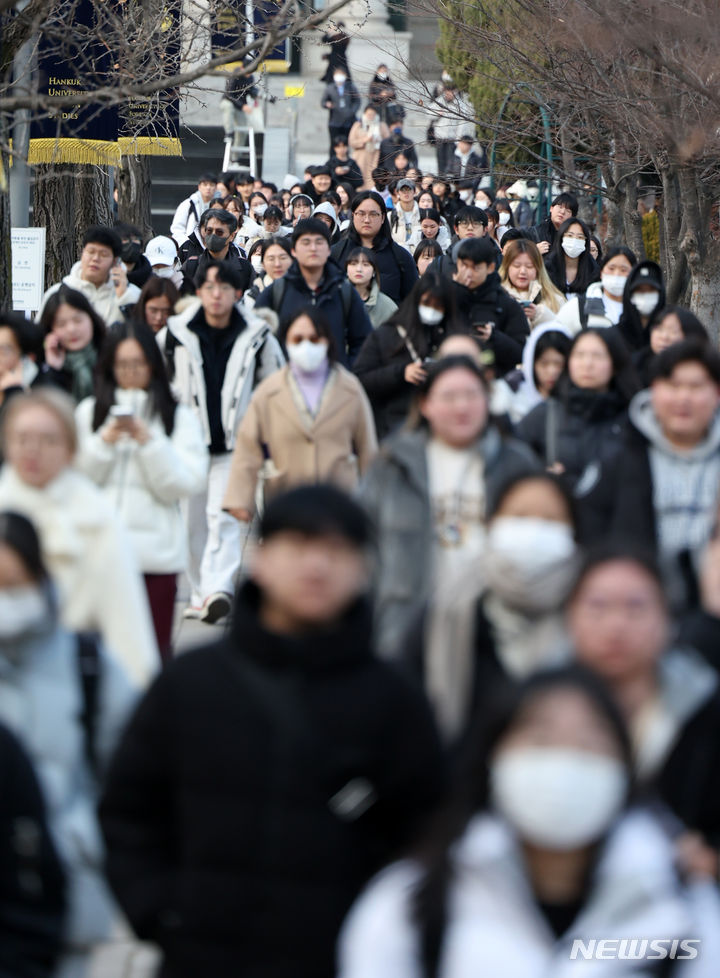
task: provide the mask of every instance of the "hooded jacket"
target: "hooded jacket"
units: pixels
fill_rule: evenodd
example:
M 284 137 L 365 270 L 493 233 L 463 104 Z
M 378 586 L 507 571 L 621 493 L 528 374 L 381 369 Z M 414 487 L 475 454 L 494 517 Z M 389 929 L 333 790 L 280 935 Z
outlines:
M 639 808 L 620 817 L 604 841 L 595 870 L 585 889 L 585 903 L 565 933 L 557 937 L 536 902 L 516 836 L 504 820 L 485 814 L 474 816 L 452 851 L 448 911 L 438 972 L 445 978 L 476 978 L 481 975 L 517 978 L 651 978 L 671 974 L 647 942 L 641 958 L 598 955 L 592 962 L 572 953 L 573 939 L 659 939 L 670 942 L 675 938 L 699 940 L 694 960 L 680 961 L 677 973 L 692 978 L 714 978 L 720 946 L 720 898 L 711 879 L 681 884 L 676 871 L 673 845 L 655 816 Z M 423 875 L 418 863 L 406 861 L 390 867 L 370 884 L 347 918 L 340 940 L 338 978 L 424 978 L 420 935 L 413 919 L 413 895 Z M 642 952 L 642 940 L 633 943 Z
M 617 325 L 627 345 L 631 351 L 639 350 L 649 345 L 649 334 L 646 326 L 644 327 L 639 313 L 632 304 L 630 300 L 634 292 L 639 285 L 647 284 L 652 285 L 659 290 L 658 303 L 655 308 L 656 310 L 664 307 L 666 300 L 666 292 L 661 269 L 657 263 L 646 260 L 638 263 L 629 273 L 626 283 L 623 298 L 623 312 Z
M 399 305 L 409 293 L 419 276 L 414 260 L 407 250 L 392 240 L 389 222 L 384 220 L 380 231 L 374 240 L 372 249 L 378 264 L 383 292 Z M 351 223 L 344 237 L 332 247 L 331 256 L 341 269 L 350 251 L 363 243 Z
M 482 285 L 475 289 L 470 289 L 455 282 L 455 291 L 459 310 L 470 325 L 490 322 L 494 324 L 490 338 L 486 345 L 494 352 L 496 373 L 501 376 L 514 368 L 521 361 L 524 344 L 529 334 L 529 323 L 522 308 L 503 288 L 497 272 L 491 272 Z
M 398 306 L 390 297 L 380 290 L 376 279 L 373 277 L 370 286 L 370 290 L 368 298 L 364 301 L 365 307 L 371 322 L 373 329 L 377 329 L 381 325 L 387 321 L 397 310 Z
M 78 638 L 58 626 L 51 606 L 52 598 L 47 590 L 48 610 L 45 619 L 36 622 L 31 632 L 10 643 L 0 641 L 0 719 L 22 740 L 32 759 L 46 799 L 48 818 L 68 880 L 67 943 L 75 950 L 89 951 L 94 943 L 108 938 L 117 912 L 103 873 L 104 852 L 95 810 L 96 790 L 86 756 L 86 732 L 81 719 L 85 706 L 78 665 Z M 136 691 L 125 674 L 102 649 L 98 649 L 98 704 L 94 741 L 99 765 L 105 768 L 136 699 Z
M 81 277 L 81 262 L 77 261 L 73 266 L 70 273 L 63 278 L 62 282 L 54 284 L 44 294 L 41 307 L 37 315 L 38 322 L 48 299 L 64 285 L 83 294 L 108 327 L 122 322 L 124 318 L 123 308 L 137 304 L 140 294 L 140 289 L 135 285 L 129 283 L 124 294 L 118 297 L 110 275 L 104 284 L 97 286 Z
M 338 362 L 345 366 L 352 363 L 366 338 L 373 330 L 362 299 L 337 265 L 331 259 L 326 263 L 324 273 L 316 291 L 312 291 L 307 284 L 295 259 L 283 277 L 284 289 L 281 303 L 277 309 L 274 304 L 274 289 L 273 284 L 261 292 L 256 302 L 256 309 L 269 308 L 274 310 L 281 321 L 291 318 L 307 305 L 317 306 L 329 322 L 333 334 Z M 346 319 L 342 290 L 348 286 L 350 299 L 349 312 Z
M 651 390 L 637 393 L 631 402 L 629 414 L 631 425 L 628 441 L 614 468 L 609 491 L 615 501 L 612 523 L 614 532 L 622 538 L 629 538 L 656 551 L 671 577 L 677 573 L 677 561 L 685 551 L 696 558 L 709 539 L 717 516 L 718 485 L 720 481 L 720 415 L 716 415 L 705 439 L 689 451 L 683 452 L 674 448 L 665 437 L 653 410 Z
M 259 382 L 284 365 L 284 355 L 268 321 L 244 307 L 242 315 L 245 326 L 235 340 L 229 354 L 220 393 L 220 415 L 225 440 L 224 447 L 229 453 L 234 447 L 236 430 L 246 410 L 255 387 Z M 197 333 L 190 328 L 191 322 L 203 312 L 199 301 L 193 303 L 181 313 L 170 318 L 166 327 L 157 334 L 157 341 L 166 358 L 175 393 L 181 403 L 193 409 L 201 423 L 206 445 L 211 446 L 213 434 L 208 406 L 208 391 L 200 339 Z
M 617 324 L 619 318 L 604 293 L 602 282 L 593 282 L 587 288 L 584 299 L 584 310 L 588 328 L 606 328 Z M 580 296 L 572 296 L 557 314 L 557 319 L 567 327 L 573 336 L 580 332 L 583 327 L 580 314 Z M 604 315 L 599 316 L 589 312 L 588 301 L 594 299 L 600 299 L 603 304 Z
M 334 942 L 345 914 L 366 879 L 409 839 L 442 790 L 440 747 L 425 699 L 391 667 L 376 660 L 370 652 L 370 607 L 361 599 L 336 624 L 304 638 L 269 632 L 260 621 L 258 587 L 248 581 L 239 592 L 231 632 L 221 641 L 172 660 L 152 687 L 127 728 L 109 774 L 100 813 L 108 848 L 108 874 L 113 887 L 137 934 L 158 944 L 165 954 L 163 978 L 236 975 L 240 961 L 243 978 L 316 978 L 334 975 Z
M 405 633 L 429 596 L 433 581 L 433 560 L 434 530 L 427 461 L 428 430 L 400 431 L 385 442 L 361 484 L 359 498 L 374 521 L 377 532 L 378 566 L 375 582 L 377 648 L 386 657 L 397 657 Z M 487 508 L 492 510 L 494 497 L 502 485 L 513 476 L 536 471 L 538 467 L 527 448 L 512 439 L 504 439 L 491 425 L 477 441 L 477 451 L 482 455 Z
M 550 321 L 538 326 L 532 330 L 523 350 L 520 384 L 514 391 L 506 381 L 501 379 L 494 382 L 491 403 L 491 412 L 496 415 L 507 414 L 513 423 L 517 423 L 545 399 L 537 389 L 534 369 L 535 353 L 539 339 L 550 332 L 558 332 L 571 339 L 571 333 L 557 321 Z
M 96 398 L 85 399 L 76 410 L 79 444 L 76 464 L 101 490 L 128 530 L 138 565 L 144 574 L 171 574 L 183 571 L 187 561 L 187 527 L 180 510 L 180 501 L 202 492 L 205 488 L 208 468 L 208 455 L 200 423 L 188 406 L 176 405 L 173 431 L 169 436 L 159 416 L 151 412 L 146 391 L 116 389 L 114 399 L 116 404 L 129 406 L 148 428 L 151 438 L 142 445 L 127 435 L 111 445 L 102 438 L 103 428 L 113 420 L 110 415 L 99 429 L 92 430 Z
M 170 235 L 179 247 L 189 238 L 198 227 L 200 218 L 204 212 L 209 206 L 209 202 L 205 203 L 199 191 L 198 189 L 178 205 L 173 217 L 170 228 Z

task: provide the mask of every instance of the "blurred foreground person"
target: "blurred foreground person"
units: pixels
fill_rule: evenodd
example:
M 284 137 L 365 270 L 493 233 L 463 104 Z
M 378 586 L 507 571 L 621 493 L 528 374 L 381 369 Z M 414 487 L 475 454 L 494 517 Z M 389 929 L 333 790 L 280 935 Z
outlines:
M 513 476 L 539 468 L 523 444 L 503 437 L 489 420 L 487 380 L 477 362 L 465 356 L 450 356 L 428 367 L 428 376 L 419 388 L 419 418 L 413 430 L 402 430 L 385 441 L 361 485 L 361 498 L 378 531 L 379 565 L 375 584 L 377 596 L 376 625 L 380 654 L 397 657 L 405 633 L 437 585 L 471 572 L 483 551 L 485 515 L 505 482 Z
M 300 488 L 273 500 L 266 508 L 250 578 L 238 592 L 232 628 L 220 642 L 172 660 L 139 706 L 112 765 L 101 810 L 111 883 L 138 936 L 156 942 L 164 952 L 163 978 L 240 975 L 250 978 L 333 978 L 335 939 L 345 913 L 365 880 L 403 845 L 438 798 L 442 785 L 439 745 L 425 700 L 388 666 L 373 659 L 370 643 L 371 622 L 368 601 L 370 531 L 362 510 L 338 489 L 321 486 Z
M 103 848 L 96 815 L 97 779 L 112 750 L 135 699 L 135 690 L 125 675 L 90 635 L 72 635 L 59 624 L 56 592 L 42 560 L 39 539 L 31 523 L 18 513 L 0 513 L 0 720 L 22 739 L 37 771 L 47 805 L 48 819 L 62 864 L 66 870 L 68 908 L 58 978 L 79 978 L 86 973 L 93 945 L 108 939 L 117 911 L 103 875 Z M 0 975 L 14 976 L 20 972 L 0 969 Z
M 657 818 L 649 810 L 627 808 L 632 782 L 629 742 L 623 721 L 609 693 L 592 676 L 578 670 L 566 669 L 536 675 L 521 687 L 478 738 L 475 761 L 466 772 L 456 806 L 416 860 L 399 863 L 377 878 L 357 903 L 345 925 L 340 944 L 339 978 L 552 978 L 680 976 L 710 978 L 716 974 L 720 907 L 716 886 L 710 878 L 694 878 L 683 884 L 675 869 L 673 847 Z M 598 954 L 590 964 L 572 942 L 608 939 L 628 939 L 635 949 L 630 960 Z M 652 938 L 669 952 L 675 941 L 689 940 L 693 960 L 655 960 Z
M 47 827 L 45 807 L 37 779 L 26 753 L 7 729 L 0 726 L 0 862 L 3 868 L 0 877 L 0 974 L 9 978 L 52 978 L 62 938 L 65 910 L 63 873 Z
M 32 520 L 40 535 L 44 557 L 56 581 L 60 596 L 59 613 L 68 629 L 98 631 L 111 653 L 119 660 L 132 679 L 142 686 L 158 667 L 158 653 L 146 594 L 127 536 L 98 489 L 87 478 L 72 467 L 78 441 L 71 398 L 57 390 L 44 388 L 14 397 L 4 412 L 3 441 L 5 462 L 0 479 L 0 508 L 14 510 Z

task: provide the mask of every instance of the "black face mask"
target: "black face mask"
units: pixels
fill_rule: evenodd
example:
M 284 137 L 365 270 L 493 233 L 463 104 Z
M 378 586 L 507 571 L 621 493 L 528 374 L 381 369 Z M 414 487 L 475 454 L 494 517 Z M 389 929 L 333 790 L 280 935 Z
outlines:
M 122 244 L 121 257 L 123 261 L 129 264 L 137 264 L 142 256 L 142 244 L 132 241 L 130 241 Z
M 221 251 L 227 243 L 227 239 L 223 236 L 211 233 L 212 234 L 206 234 L 205 243 L 207 250 L 216 253 Z

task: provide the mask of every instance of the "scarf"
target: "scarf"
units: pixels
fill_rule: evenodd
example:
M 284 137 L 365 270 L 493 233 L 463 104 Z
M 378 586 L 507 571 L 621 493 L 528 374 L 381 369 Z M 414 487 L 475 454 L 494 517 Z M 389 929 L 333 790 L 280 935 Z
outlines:
M 77 403 L 94 394 L 94 369 L 97 358 L 97 352 L 91 342 L 84 349 L 76 351 L 70 351 L 66 353 L 64 367 L 72 374 L 72 396 Z

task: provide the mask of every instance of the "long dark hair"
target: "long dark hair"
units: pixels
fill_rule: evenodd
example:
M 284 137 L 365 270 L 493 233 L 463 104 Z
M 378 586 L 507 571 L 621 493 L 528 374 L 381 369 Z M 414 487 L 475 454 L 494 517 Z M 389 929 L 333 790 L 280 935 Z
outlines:
M 600 276 L 599 269 L 590 252 L 590 232 L 588 227 L 583 221 L 576 217 L 571 217 L 562 224 L 557 232 L 554 244 L 546 264 L 548 272 L 553 283 L 564 296 L 567 291 L 578 294 L 585 293 L 589 285 L 598 280 Z M 578 257 L 578 265 L 576 278 L 568 289 L 566 280 L 565 261 L 565 253 L 562 248 L 562 239 L 571 226 L 576 224 L 582 229 L 585 239 L 585 251 Z
M 133 311 L 133 317 L 139 321 L 145 322 L 145 307 L 147 302 L 152 299 L 164 297 L 169 300 L 171 307 L 171 315 L 179 298 L 179 291 L 172 280 L 155 275 L 151 275 L 145 283 Z
M 532 700 L 554 690 L 567 689 L 583 695 L 614 733 L 629 780 L 628 803 L 632 794 L 633 776 L 632 749 L 626 725 L 616 701 L 603 681 L 591 671 L 578 664 L 537 672 L 519 685 L 504 684 L 496 689 L 488 709 L 476 719 L 475 726 L 468 738 L 465 753 L 458 763 L 448 805 L 439 815 L 418 854 L 424 872 L 414 894 L 412 911 L 421 939 L 421 953 L 426 978 L 435 978 L 438 972 L 447 920 L 448 893 L 453 880 L 451 852 L 454 843 L 463 833 L 471 817 L 489 806 L 491 760 L 499 743 L 517 721 Z
M 626 345 L 617 327 L 592 328 L 582 331 L 575 336 L 568 352 L 565 368 L 551 395 L 566 399 L 572 386 L 569 374 L 570 359 L 575 346 L 586 336 L 593 335 L 599 338 L 605 347 L 612 361 L 613 373 L 608 389 L 617 391 L 626 406 L 641 386 Z
M 423 295 L 430 294 L 444 304 L 445 316 L 441 325 L 444 325 L 446 335 L 463 331 L 458 318 L 453 281 L 429 268 L 415 284 L 406 298 L 388 321 L 388 325 L 402 325 L 406 331 L 419 356 L 424 357 L 429 353 L 428 329 L 419 319 L 418 306 Z M 394 356 L 406 347 L 404 339 L 398 335 L 398 343 L 390 355 Z
M 118 347 L 124 340 L 134 339 L 140 346 L 151 372 L 151 378 L 147 389 L 151 412 L 155 415 L 159 415 L 168 436 L 173 432 L 177 402 L 171 390 L 161 350 L 152 331 L 144 322 L 126 322 L 114 329 L 108 336 L 101 350 L 96 369 L 95 392 L 95 404 L 93 418 L 93 430 L 98 430 L 105 421 L 115 400 L 115 393 L 117 386 L 115 375 L 115 359 Z
M 374 278 L 381 292 L 381 282 L 380 271 L 377 259 L 373 251 L 361 246 L 354 248 L 349 252 L 344 260 L 343 267 L 347 274 L 347 265 L 362 257 L 372 265 L 374 272 Z
M 105 322 L 92 306 L 83 293 L 62 284 L 59 289 L 49 297 L 43 309 L 39 324 L 44 336 L 52 332 L 56 315 L 61 305 L 66 304 L 90 317 L 93 329 L 91 343 L 97 352 L 102 345 L 107 331 Z
M 353 197 L 351 204 L 352 217 L 346 233 L 349 241 L 355 245 L 362 246 L 362 241 L 359 234 L 354 226 L 354 213 L 365 201 L 370 200 L 377 204 L 380 209 L 382 216 L 381 224 L 372 243 L 373 248 L 387 241 L 392 239 L 390 226 L 387 217 L 387 209 L 384 199 L 377 191 L 367 190 L 360 192 Z

